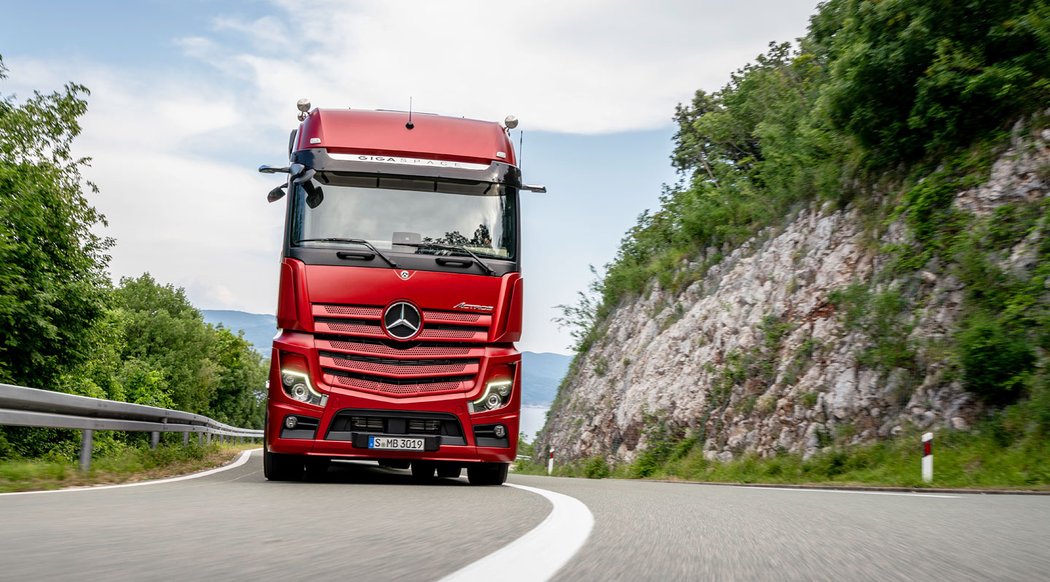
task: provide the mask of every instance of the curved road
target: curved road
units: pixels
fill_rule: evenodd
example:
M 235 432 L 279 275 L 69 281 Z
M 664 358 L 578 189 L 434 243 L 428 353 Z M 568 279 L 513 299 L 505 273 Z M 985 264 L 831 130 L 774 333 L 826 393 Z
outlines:
M 527 577 L 531 567 L 549 558 L 521 542 L 542 522 L 539 538 L 571 549 L 587 531 L 557 523 L 556 517 L 581 519 L 533 491 L 511 487 L 469 487 L 465 478 L 440 480 L 431 485 L 415 485 L 407 472 L 349 463 L 337 463 L 321 482 L 271 484 L 263 479 L 259 452 L 244 465 L 200 478 L 140 486 L 0 496 L 0 580 L 274 580 L 436 580 L 449 575 L 467 580 L 479 573 L 467 568 L 498 549 L 505 575 L 483 575 L 488 582 Z M 864 493 L 714 486 L 614 480 L 593 481 L 511 475 L 511 483 L 561 493 L 583 502 L 593 515 L 594 525 L 586 541 L 553 580 L 1036 580 L 1050 577 L 1050 496 L 868 494 Z

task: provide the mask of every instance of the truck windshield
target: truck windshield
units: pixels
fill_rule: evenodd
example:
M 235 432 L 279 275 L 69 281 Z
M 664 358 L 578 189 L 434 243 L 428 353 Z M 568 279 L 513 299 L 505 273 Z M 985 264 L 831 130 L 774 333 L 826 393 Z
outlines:
M 296 187 L 291 220 L 291 240 L 300 246 L 322 248 L 343 246 L 339 239 L 364 239 L 379 249 L 395 252 L 433 254 L 441 250 L 421 243 L 462 247 L 482 257 L 513 260 L 516 252 L 516 211 L 513 190 L 501 184 L 453 182 L 437 180 L 326 172 L 318 172 L 305 187 Z

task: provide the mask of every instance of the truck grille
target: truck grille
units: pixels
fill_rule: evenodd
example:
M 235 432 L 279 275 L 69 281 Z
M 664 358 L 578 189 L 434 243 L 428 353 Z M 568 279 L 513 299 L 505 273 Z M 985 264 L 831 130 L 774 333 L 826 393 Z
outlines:
M 408 343 L 390 340 L 381 328 L 382 307 L 372 306 L 314 304 L 313 309 L 316 331 L 315 341 L 325 383 L 395 397 L 403 397 L 467 391 L 476 383 L 491 321 L 491 315 L 423 310 L 424 327 L 418 337 Z

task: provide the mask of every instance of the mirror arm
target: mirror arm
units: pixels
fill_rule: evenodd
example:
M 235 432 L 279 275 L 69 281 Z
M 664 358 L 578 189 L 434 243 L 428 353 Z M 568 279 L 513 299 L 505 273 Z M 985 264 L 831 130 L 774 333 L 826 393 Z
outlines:
M 262 165 L 258 168 L 258 172 L 266 174 L 283 173 L 290 173 L 290 167 L 274 167 L 267 165 Z

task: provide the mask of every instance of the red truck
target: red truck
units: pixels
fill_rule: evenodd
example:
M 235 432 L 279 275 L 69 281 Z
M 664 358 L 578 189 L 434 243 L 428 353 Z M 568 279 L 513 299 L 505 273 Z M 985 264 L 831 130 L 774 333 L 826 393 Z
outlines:
M 545 191 L 522 183 L 509 133 L 517 121 L 509 116 L 505 124 L 417 113 L 313 108 L 304 100 L 299 103 L 301 125 L 290 135 L 288 167 L 261 166 L 260 173 L 288 173 L 287 182 L 271 191 L 268 200 L 287 199 L 277 310 L 278 331 L 273 343 L 264 440 L 264 474 L 269 480 L 296 480 L 311 472 L 325 472 L 332 459 L 374 460 L 387 467 L 406 469 L 418 480 L 459 476 L 465 467 L 471 485 L 502 485 L 517 448 L 521 394 L 520 354 L 513 344 L 521 338 L 522 314 L 519 190 Z

